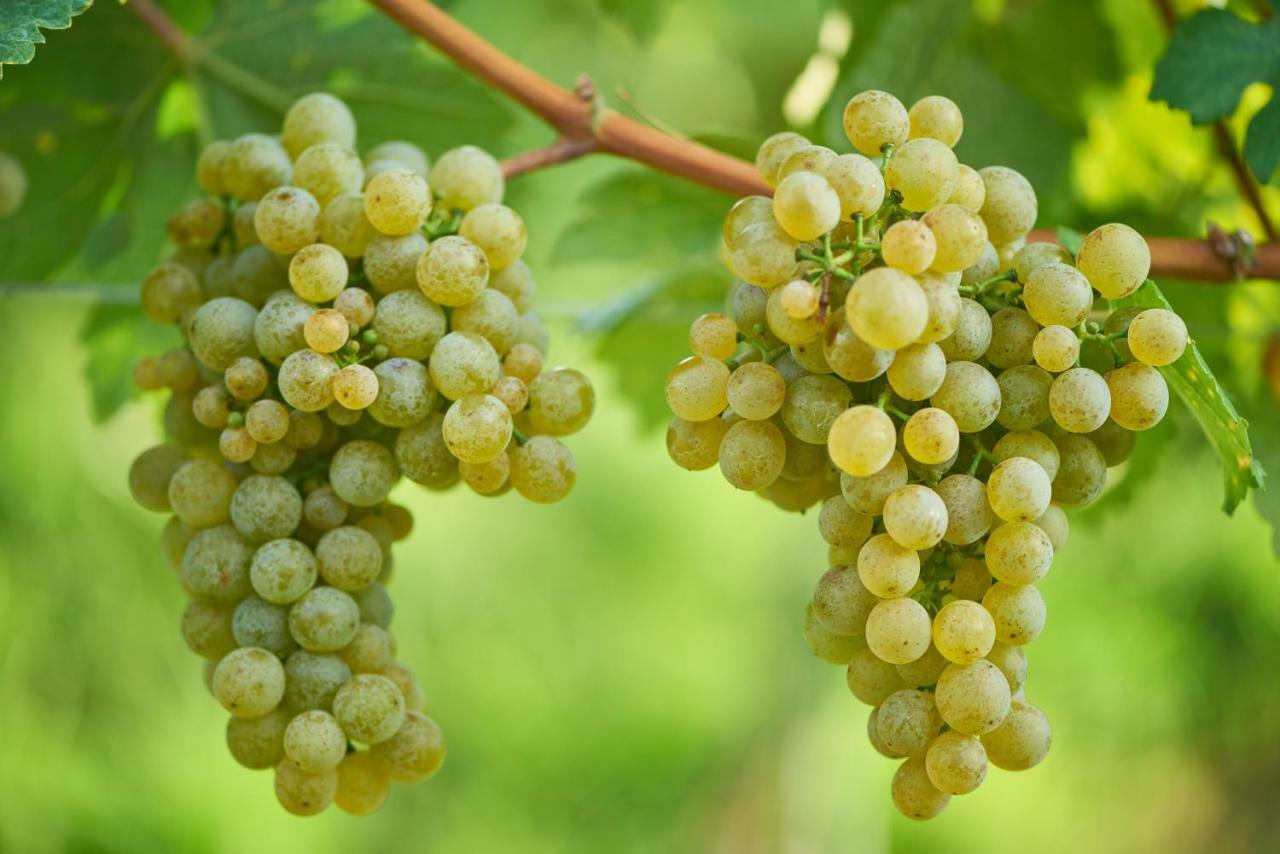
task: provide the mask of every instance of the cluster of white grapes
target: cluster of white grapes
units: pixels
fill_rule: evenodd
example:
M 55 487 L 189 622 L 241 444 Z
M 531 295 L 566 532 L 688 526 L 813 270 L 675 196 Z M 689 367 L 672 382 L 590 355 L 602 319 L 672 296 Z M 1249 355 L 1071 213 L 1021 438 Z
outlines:
M 892 782 L 892 800 L 908 818 L 933 818 L 955 796 L 978 788 L 989 766 L 1025 770 L 1043 760 L 1052 739 L 1047 718 L 1023 696 L 1028 665 L 1022 648 L 1042 631 L 1047 612 L 1036 586 L 1069 534 L 1063 506 L 1082 506 L 1101 494 L 1108 470 L 1130 454 L 1136 433 L 1160 422 L 1168 406 L 1168 388 L 1158 368 L 1179 359 L 1188 343 L 1186 325 L 1172 311 L 1108 307 L 1143 286 L 1151 258 L 1143 237 L 1123 224 L 1106 224 L 1089 234 L 1075 257 L 1055 243 L 1025 241 L 1038 215 L 1035 191 L 1021 174 L 1004 166 L 970 169 L 952 151 L 964 128 L 960 109 L 944 96 L 925 97 L 908 109 L 888 92 L 866 91 L 851 99 L 843 116 L 846 134 L 858 153 L 839 154 L 791 132 L 769 137 L 759 149 L 756 167 L 775 195 L 745 197 L 731 208 L 722 231 L 729 264 L 737 277 L 724 313 L 701 315 L 689 330 L 692 355 L 672 369 L 665 392 L 674 416 L 666 438 L 671 459 L 690 471 L 716 466 L 730 483 L 798 512 L 820 503 L 819 530 L 829 547 L 828 567 L 803 615 L 803 635 L 816 656 L 847 667 L 847 686 L 858 700 L 872 707 L 867 732 L 877 752 L 903 761 Z
M 178 249 L 142 282 L 141 306 L 152 319 L 179 327 L 186 344 L 138 364 L 134 376 L 142 389 L 171 391 L 165 411 L 166 444 L 146 450 L 132 465 L 128 484 L 139 505 L 173 515 L 161 534 L 163 549 L 190 600 L 181 624 L 188 646 L 205 660 L 208 689 L 231 714 L 226 736 L 232 757 L 251 769 L 275 768 L 275 794 L 287 811 L 315 815 L 332 804 L 362 815 L 380 807 L 392 782 L 425 780 L 442 764 L 445 746 L 414 675 L 396 659 L 388 593 L 392 543 L 411 532 L 412 515 L 386 499 L 401 476 L 438 491 L 462 482 L 482 496 L 514 491 L 536 503 L 565 498 L 575 482 L 576 461 L 560 439 L 584 426 L 595 407 L 592 386 L 578 370 L 542 368 L 549 337 L 534 306 L 535 283 L 523 260 L 527 230 L 516 212 L 502 204 L 505 181 L 498 161 L 480 149 L 466 145 L 444 153 L 433 165 L 413 143 L 387 141 L 358 157 L 355 119 L 340 99 L 318 92 L 293 103 L 279 136 L 252 134 L 210 144 L 199 156 L 196 179 L 206 193 L 169 220 L 168 234 Z

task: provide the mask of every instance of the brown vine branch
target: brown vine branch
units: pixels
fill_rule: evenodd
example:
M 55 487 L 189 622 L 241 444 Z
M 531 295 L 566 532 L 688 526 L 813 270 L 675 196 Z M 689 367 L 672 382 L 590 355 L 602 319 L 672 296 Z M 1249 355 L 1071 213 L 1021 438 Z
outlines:
M 504 177 L 510 179 L 534 171 L 570 161 L 598 150 L 598 145 L 593 138 L 580 139 L 562 138 L 549 146 L 521 153 L 504 159 L 501 164 Z

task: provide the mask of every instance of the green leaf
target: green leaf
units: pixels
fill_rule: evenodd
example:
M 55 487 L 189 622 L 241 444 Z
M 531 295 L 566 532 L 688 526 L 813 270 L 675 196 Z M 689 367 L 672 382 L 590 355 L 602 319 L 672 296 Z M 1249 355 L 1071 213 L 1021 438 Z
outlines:
M 1188 408 L 1219 455 L 1224 477 L 1224 512 L 1231 513 L 1247 496 L 1250 489 L 1263 490 L 1265 478 L 1263 467 L 1254 457 L 1248 431 L 1248 423 L 1240 416 L 1193 340 L 1183 356 L 1172 364 L 1159 369 L 1171 388 Z M 1135 294 L 1113 303 L 1117 306 L 1136 306 L 1173 310 L 1155 282 L 1148 280 Z
M 1274 398 L 1264 394 L 1263 398 L 1255 408 L 1259 439 L 1257 452 L 1264 465 L 1273 471 L 1280 470 L 1280 412 Z M 1280 490 L 1272 489 L 1256 491 L 1254 497 L 1255 504 L 1259 512 L 1271 525 L 1273 538 L 1273 551 L 1280 556 Z
M 1253 118 L 1248 127 L 1244 150 L 1246 159 L 1255 175 L 1264 182 L 1270 181 L 1280 164 L 1280 99 L 1273 96 L 1270 102 L 1261 109 Z
M 22 65 L 31 62 L 35 51 L 35 45 L 46 43 L 40 29 L 63 30 L 71 27 L 72 19 L 89 8 L 93 0 L 6 0 L 0 7 L 0 78 L 3 78 L 4 64 Z
M 1080 232 L 1066 226 L 1059 226 L 1056 230 L 1056 236 L 1058 241 L 1073 257 L 1077 255 L 1083 243 L 1084 237 Z
M 85 374 L 91 390 L 93 417 L 99 421 L 107 419 L 126 401 L 136 393 L 133 383 L 133 367 L 142 352 L 155 355 L 182 343 L 175 327 L 157 324 L 141 314 L 135 305 L 126 305 L 99 303 L 90 312 L 79 334 L 86 351 Z

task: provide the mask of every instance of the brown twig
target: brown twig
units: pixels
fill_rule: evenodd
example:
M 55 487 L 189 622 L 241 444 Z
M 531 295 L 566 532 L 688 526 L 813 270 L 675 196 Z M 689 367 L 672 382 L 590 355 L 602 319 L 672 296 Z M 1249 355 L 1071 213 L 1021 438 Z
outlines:
M 504 159 L 501 164 L 504 177 L 510 179 L 534 171 L 573 160 L 598 150 L 598 144 L 594 138 L 577 139 L 563 138 L 549 146 L 521 153 Z

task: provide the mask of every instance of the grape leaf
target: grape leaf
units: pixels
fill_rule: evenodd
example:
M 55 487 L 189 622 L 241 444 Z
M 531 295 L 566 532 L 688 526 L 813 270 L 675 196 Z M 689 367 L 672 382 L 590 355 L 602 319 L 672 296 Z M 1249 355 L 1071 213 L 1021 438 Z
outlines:
M 1240 416 L 1193 340 L 1183 356 L 1172 364 L 1159 369 L 1171 388 L 1194 415 L 1202 430 L 1219 455 L 1224 477 L 1224 511 L 1231 514 L 1251 489 L 1260 490 L 1264 488 L 1265 474 L 1262 466 L 1254 456 L 1248 432 L 1248 422 Z M 1119 306 L 1173 309 L 1155 282 L 1148 280 L 1133 294 L 1112 304 Z
M 3 78 L 4 64 L 28 64 L 35 54 L 35 45 L 46 43 L 41 29 L 63 30 L 71 27 L 73 18 L 89 8 L 94 0 L 6 0 L 0 7 L 0 78 Z
M 1188 112 L 1195 124 L 1207 124 L 1225 118 L 1235 111 L 1245 88 L 1257 81 L 1280 87 L 1280 16 L 1255 24 L 1223 9 L 1205 9 L 1179 22 L 1165 53 L 1157 63 L 1150 98 Z M 1246 135 L 1246 156 L 1252 170 L 1262 181 L 1269 181 L 1280 164 L 1280 109 L 1273 100 L 1251 122 Z

